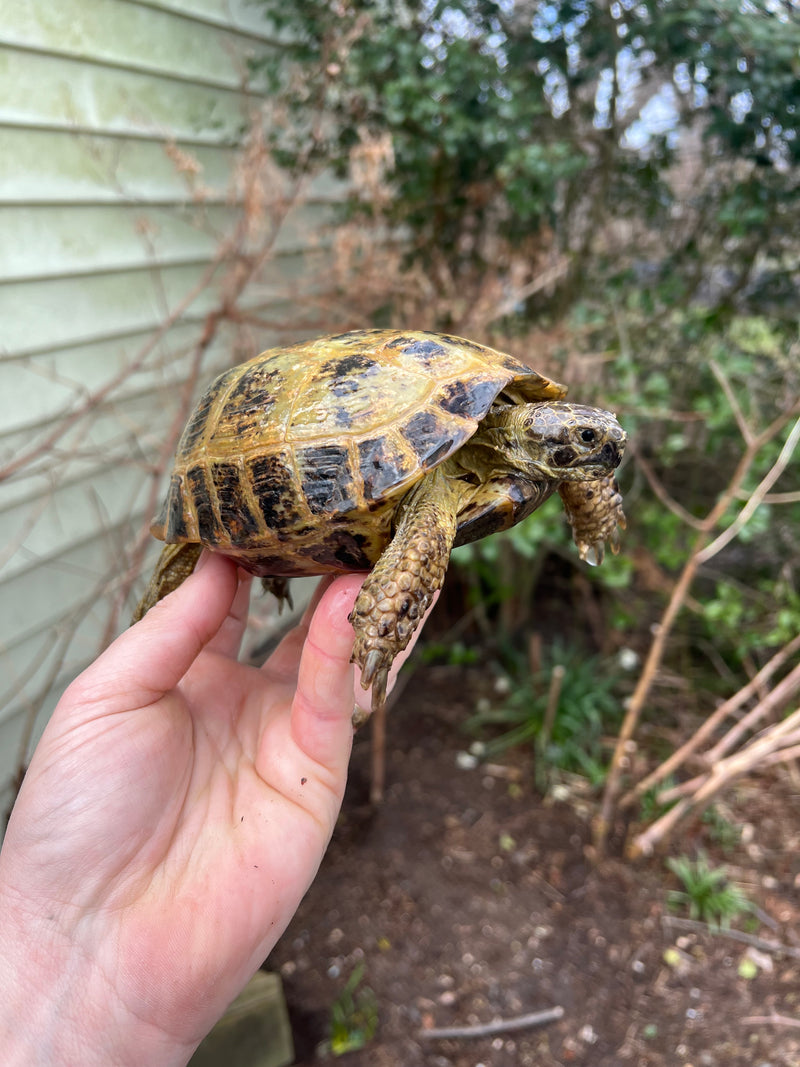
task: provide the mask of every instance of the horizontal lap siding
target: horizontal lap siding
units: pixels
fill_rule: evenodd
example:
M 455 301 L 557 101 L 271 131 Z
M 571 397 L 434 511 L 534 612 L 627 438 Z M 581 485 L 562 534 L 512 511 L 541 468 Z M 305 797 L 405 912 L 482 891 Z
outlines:
M 0 0 L 0 471 L 0 634 L 0 788 L 7 786 L 16 766 L 30 708 L 39 707 L 38 731 L 67 681 L 96 654 L 124 579 L 126 561 L 157 489 L 152 471 L 185 391 L 186 376 L 210 311 L 217 309 L 229 283 L 228 263 L 212 268 L 221 242 L 241 222 L 242 204 L 232 192 L 237 150 L 254 109 L 264 104 L 264 86 L 246 82 L 250 57 L 279 52 L 258 5 L 244 0 L 29 0 L 23 5 Z M 266 269 L 239 302 L 266 320 L 291 326 L 295 291 L 312 292 L 327 256 L 323 231 L 339 189 L 324 182 L 281 225 Z M 237 329 L 223 321 L 205 356 L 199 387 L 218 369 L 279 339 L 276 331 Z M 172 317 L 176 320 L 157 338 L 154 333 Z

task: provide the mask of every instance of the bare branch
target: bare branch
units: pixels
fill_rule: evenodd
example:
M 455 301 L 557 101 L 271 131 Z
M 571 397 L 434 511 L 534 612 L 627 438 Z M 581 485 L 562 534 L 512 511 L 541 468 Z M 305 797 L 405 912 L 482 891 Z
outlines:
M 632 451 L 637 465 L 642 471 L 653 493 L 664 506 L 668 510 L 686 524 L 696 530 L 703 529 L 703 520 L 697 518 L 681 506 L 666 490 L 656 475 L 649 463 L 644 457 L 640 449 L 632 442 L 633 446 Z
M 706 759 L 712 764 L 733 748 L 745 734 L 753 728 L 756 724 L 788 703 L 800 689 L 800 665 L 798 665 L 720 740 L 707 754 Z
M 561 1019 L 565 1011 L 560 1005 L 545 1010 L 511 1018 L 498 1020 L 486 1024 L 460 1027 L 423 1029 L 417 1032 L 417 1038 L 425 1040 L 437 1040 L 471 1038 L 478 1038 L 540 1026 Z
M 741 931 L 729 928 L 714 926 L 695 920 L 665 915 L 662 919 L 662 924 L 666 927 L 674 929 L 726 938 L 755 947 L 762 951 L 794 958 L 800 958 L 800 948 L 763 938 Z
M 702 521 L 694 544 L 674 587 L 668 603 L 657 626 L 637 684 L 631 697 L 615 744 L 600 811 L 594 823 L 594 842 L 598 853 L 602 854 L 616 809 L 624 770 L 627 765 L 629 747 L 657 671 L 662 661 L 667 638 L 680 612 L 687 601 L 692 583 L 701 565 L 737 534 L 761 501 L 759 496 L 752 509 L 743 509 L 744 520 L 731 523 L 732 534 L 725 540 L 728 530 L 711 543 L 711 534 L 737 495 L 764 445 L 773 440 L 786 424 L 800 412 L 800 399 L 787 411 L 781 413 L 762 432 L 756 433 L 747 424 L 723 372 L 717 366 L 714 372 L 727 395 L 746 443 L 746 447 L 728 483 L 718 496 L 714 505 Z M 798 419 L 781 451 L 778 459 L 760 485 L 765 494 L 788 463 L 800 434 L 800 419 Z M 696 797 L 691 805 L 683 801 L 653 825 L 671 829 L 689 808 L 701 801 Z M 639 835 L 633 846 L 634 852 L 651 845 L 646 835 Z M 632 789 L 625 797 L 629 802 L 641 793 Z M 708 797 L 705 787 L 701 787 L 702 797 Z
M 778 506 L 786 504 L 800 503 L 800 491 L 796 492 L 790 492 L 767 494 L 762 498 L 762 503 L 768 505 L 773 505 Z M 751 494 L 743 491 L 736 495 L 739 499 L 748 500 Z
M 739 752 L 715 763 L 693 790 L 690 796 L 680 801 L 635 838 L 628 850 L 630 856 L 650 855 L 659 845 L 664 843 L 680 822 L 690 815 L 699 815 L 712 801 L 718 793 L 736 779 L 767 762 L 781 762 L 795 757 L 800 741 L 800 708 L 781 722 L 770 727 Z
M 797 419 L 775 463 L 759 484 L 733 523 L 699 553 L 699 564 L 705 563 L 736 537 L 753 515 L 770 489 L 785 470 L 800 439 L 800 418 Z
M 703 723 L 691 738 L 621 799 L 620 807 L 627 808 L 660 782 L 664 780 L 686 762 L 717 729 L 726 718 L 733 714 L 744 704 L 754 696 L 767 684 L 778 669 L 800 649 L 800 635 L 797 635 L 792 641 L 772 657 L 750 682 L 716 709 Z
M 746 445 L 751 446 L 754 442 L 754 435 L 746 419 L 731 385 L 727 377 L 718 363 L 712 359 L 709 364 L 712 372 L 720 385 L 725 395 Z

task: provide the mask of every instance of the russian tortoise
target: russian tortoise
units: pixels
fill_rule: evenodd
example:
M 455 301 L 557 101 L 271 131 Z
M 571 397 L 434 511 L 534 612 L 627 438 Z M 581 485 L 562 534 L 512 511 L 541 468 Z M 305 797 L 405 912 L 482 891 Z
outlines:
M 201 398 L 180 439 L 166 501 L 150 529 L 166 544 L 136 618 L 191 574 L 202 545 L 229 556 L 248 571 L 272 580 L 275 591 L 282 594 L 288 577 L 370 570 L 350 616 L 355 632 L 354 656 L 364 689 L 371 687 L 373 710 L 384 702 L 389 668 L 396 654 L 406 646 L 444 578 L 451 548 L 513 526 L 559 491 L 582 559 L 600 563 L 606 541 L 615 552 L 624 518 L 613 472 L 620 462 L 626 438 L 613 413 L 565 402 L 566 389 L 510 356 L 460 337 L 428 332 L 373 329 L 349 332 L 266 352 L 221 374 Z

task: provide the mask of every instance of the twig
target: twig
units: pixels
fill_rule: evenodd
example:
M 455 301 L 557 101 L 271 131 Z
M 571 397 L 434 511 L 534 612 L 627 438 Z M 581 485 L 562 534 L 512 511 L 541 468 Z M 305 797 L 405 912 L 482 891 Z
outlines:
M 538 742 L 540 752 L 545 752 L 551 736 L 566 668 L 562 665 L 557 665 L 553 667 L 548 691 L 546 708 L 544 716 L 543 723 Z
M 544 1025 L 562 1018 L 565 1010 L 560 1005 L 552 1008 L 511 1018 L 498 1020 L 485 1024 L 461 1027 L 424 1029 L 418 1032 L 417 1038 L 427 1040 L 436 1040 L 470 1038 L 479 1038 Z
M 204 355 L 217 328 L 217 319 L 213 311 L 207 318 L 203 334 L 195 346 L 187 376 L 183 383 L 177 408 L 150 474 L 150 484 L 144 511 L 145 520 L 128 554 L 128 567 L 117 589 L 100 643 L 101 650 L 112 640 L 117 630 L 119 613 L 137 579 L 141 576 L 142 566 L 148 545 L 152 543 L 149 527 L 151 517 L 155 512 L 159 495 L 162 490 L 162 480 L 190 410 Z
M 740 424 L 741 413 L 729 384 L 720 368 L 715 366 L 714 372 L 724 389 L 742 431 L 746 446 L 729 481 L 702 522 L 694 543 L 659 623 L 622 723 L 609 769 L 600 810 L 594 822 L 593 833 L 595 847 L 599 855 L 603 855 L 621 789 L 623 770 L 627 764 L 629 746 L 664 654 L 667 639 L 678 616 L 687 600 L 692 583 L 700 566 L 718 552 L 727 542 L 722 534 L 711 543 L 712 533 L 735 498 L 764 445 L 770 442 L 792 418 L 800 412 L 800 399 L 791 408 L 777 416 L 764 430 L 757 434 L 747 426 L 746 433 Z M 795 431 L 800 436 L 799 418 L 776 462 L 760 485 L 769 488 L 773 472 L 777 476 L 786 464 L 797 441 Z M 734 519 L 737 533 L 744 523 Z
M 707 754 L 708 762 L 713 764 L 732 748 L 746 732 L 754 726 L 757 722 L 786 704 L 800 689 L 800 663 L 773 689 L 727 733 Z
M 762 503 L 769 505 L 780 505 L 800 502 L 800 492 L 795 492 L 787 491 L 789 492 L 769 493 L 762 498 Z M 750 494 L 742 490 L 737 496 L 738 499 L 747 500 Z
M 727 377 L 718 363 L 712 359 L 709 363 L 710 368 L 722 389 L 734 416 L 743 439 L 748 446 L 753 446 L 755 436 L 744 415 L 734 391 Z
M 752 493 L 749 499 L 736 518 L 720 535 L 699 553 L 699 563 L 704 563 L 715 555 L 737 535 L 750 519 L 763 501 L 769 490 L 787 467 L 800 438 L 800 417 L 795 423 L 775 463 Z
M 800 1019 L 782 1015 L 773 1012 L 769 1015 L 765 1016 L 747 1016 L 740 1021 L 744 1025 L 765 1025 L 786 1026 L 796 1028 L 800 1028 Z
M 762 766 L 794 759 L 800 749 L 799 708 L 780 723 L 776 724 L 751 741 L 743 750 L 715 763 L 692 792 L 691 797 L 681 800 L 634 839 L 628 850 L 630 856 L 651 855 L 657 844 L 662 843 L 681 821 L 691 813 L 698 814 L 704 810 L 721 790 L 756 766 Z
M 80 404 L 57 419 L 51 431 L 40 441 L 20 452 L 0 469 L 0 482 L 8 478 L 19 470 L 31 464 L 33 460 L 52 451 L 57 442 L 73 426 L 94 410 L 124 382 L 140 369 L 170 328 L 177 322 L 200 295 L 207 290 L 215 274 L 223 262 L 231 256 L 232 240 L 221 245 L 195 285 L 181 300 L 170 314 L 163 319 L 133 359 L 95 391 L 88 394 Z
M 683 508 L 667 491 L 656 475 L 649 463 L 643 456 L 641 451 L 634 442 L 631 449 L 636 465 L 640 468 L 656 498 L 671 512 L 686 524 L 697 530 L 702 529 L 702 521 Z
M 662 925 L 674 929 L 725 937 L 751 946 L 765 952 L 784 955 L 788 957 L 800 959 L 800 948 L 788 945 L 784 943 L 761 938 L 738 930 L 714 926 L 695 920 L 664 915 L 662 919 Z
M 630 699 L 616 743 L 607 779 L 600 811 L 594 823 L 594 843 L 599 854 L 603 853 L 613 818 L 622 778 L 622 772 L 627 760 L 628 749 L 657 671 L 662 661 L 667 638 L 687 596 L 698 567 L 696 550 L 689 557 L 674 589 L 660 622 L 655 629 L 654 637 L 633 694 Z M 698 546 L 705 542 L 707 535 L 700 532 L 697 541 Z
M 403 670 L 398 674 L 388 698 L 384 705 L 370 715 L 371 737 L 371 766 L 370 803 L 374 806 L 380 805 L 384 798 L 386 774 L 386 727 L 387 719 L 394 707 L 399 703 L 400 699 L 415 671 L 413 655 L 406 663 Z
M 560 256 L 554 264 L 544 269 L 529 283 L 513 291 L 506 299 L 502 301 L 486 319 L 484 324 L 488 325 L 512 313 L 517 307 L 521 303 L 537 292 L 561 280 L 568 272 L 571 260 L 566 256 Z
M 660 782 L 665 779 L 688 759 L 717 728 L 726 718 L 735 712 L 767 683 L 778 668 L 800 649 L 800 634 L 771 658 L 749 683 L 726 701 L 709 716 L 691 738 L 650 774 L 625 795 L 620 802 L 620 808 L 627 808 Z

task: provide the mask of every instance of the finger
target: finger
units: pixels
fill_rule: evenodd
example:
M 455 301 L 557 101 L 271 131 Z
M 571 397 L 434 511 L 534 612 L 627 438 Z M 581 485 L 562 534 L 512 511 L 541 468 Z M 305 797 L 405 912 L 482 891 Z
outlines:
M 217 632 L 206 647 L 210 650 L 233 659 L 237 658 L 240 650 L 241 644 L 248 621 L 252 580 L 252 576 L 239 568 L 237 574 L 238 588 L 230 609 Z
M 85 703 L 100 699 L 109 707 L 113 698 L 116 708 L 142 706 L 159 698 L 177 684 L 202 650 L 219 630 L 232 606 L 237 590 L 237 569 L 233 562 L 214 553 L 207 553 L 201 558 L 195 571 L 181 586 L 150 609 L 144 618 L 121 635 L 71 687 Z
M 352 741 L 353 671 L 350 661 L 354 637 L 348 617 L 363 579 L 361 575 L 347 575 L 337 579 L 325 590 L 311 620 L 299 667 L 297 686 L 292 708 L 291 730 L 294 740 L 307 755 L 329 768 L 343 772 L 348 761 Z
M 286 634 L 264 664 L 262 670 L 277 682 L 296 683 L 303 646 L 307 636 L 311 620 L 323 596 L 334 580 L 334 576 L 330 575 L 320 579 L 300 621 Z

